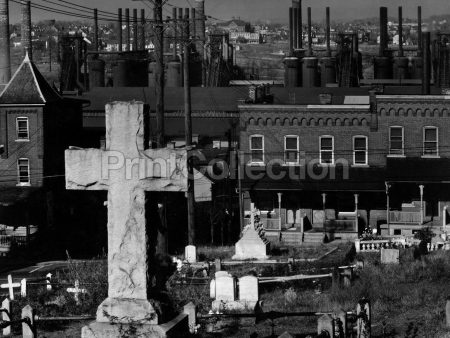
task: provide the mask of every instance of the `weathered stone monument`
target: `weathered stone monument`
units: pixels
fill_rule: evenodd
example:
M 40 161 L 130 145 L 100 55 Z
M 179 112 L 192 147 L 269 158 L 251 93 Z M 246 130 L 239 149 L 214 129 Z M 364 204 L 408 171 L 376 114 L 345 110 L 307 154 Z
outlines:
M 399 264 L 399 249 L 389 249 L 381 248 L 381 253 L 380 251 L 381 259 L 381 263 L 384 264 Z
M 255 229 L 255 216 L 254 218 L 255 210 L 253 202 L 252 207 L 251 220 L 250 224 L 243 230 L 243 234 L 241 238 L 235 245 L 235 254 L 231 259 L 238 260 L 256 259 L 260 260 L 267 259 L 268 255 L 269 243 L 262 233 Z
M 158 315 L 148 295 L 151 285 L 149 274 L 149 239 L 151 226 L 146 220 L 146 191 L 161 191 L 178 192 L 187 190 L 187 154 L 186 150 L 162 149 L 147 149 L 144 139 L 144 117 L 143 104 L 138 102 L 114 102 L 106 106 L 106 149 L 70 149 L 65 151 L 66 173 L 66 188 L 77 190 L 108 190 L 108 298 L 101 303 L 97 310 L 96 321 L 83 328 L 81 337 L 120 337 L 120 331 L 131 327 L 138 337 L 165 337 L 165 328 L 159 325 Z

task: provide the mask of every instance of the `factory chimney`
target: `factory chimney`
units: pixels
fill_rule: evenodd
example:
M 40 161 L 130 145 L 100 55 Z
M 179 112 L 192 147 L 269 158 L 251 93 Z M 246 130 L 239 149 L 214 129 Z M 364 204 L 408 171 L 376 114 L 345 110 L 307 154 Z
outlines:
M 9 13 L 8 0 L 0 0 L 0 84 L 4 84 L 8 83 L 11 77 L 10 51 L 9 32 Z
M 118 50 L 121 51 L 122 51 L 123 41 L 123 37 L 122 39 L 123 34 L 122 29 L 122 8 L 119 8 L 118 11 L 118 26 L 117 24 L 118 32 Z
M 31 21 L 31 1 L 22 1 L 22 13 L 21 36 L 21 42 L 24 50 L 24 54 L 28 53 L 29 58 L 32 62 L 33 58 L 32 49 L 32 39 L 31 32 L 32 34 Z
M 196 0 L 196 8 L 195 14 L 196 12 L 195 35 L 196 39 L 195 40 L 196 49 L 200 56 L 202 61 L 202 86 L 206 86 L 206 57 L 205 53 L 206 35 L 206 27 L 205 4 L 205 0 Z

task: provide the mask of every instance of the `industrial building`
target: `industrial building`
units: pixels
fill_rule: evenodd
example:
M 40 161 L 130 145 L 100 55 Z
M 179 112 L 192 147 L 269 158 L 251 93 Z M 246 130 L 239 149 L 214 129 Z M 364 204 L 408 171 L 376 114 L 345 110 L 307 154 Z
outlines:
M 225 181 L 209 177 L 212 191 L 211 199 L 198 217 L 211 217 L 198 227 L 199 242 L 214 242 L 227 241 L 232 243 L 247 220 L 251 200 L 259 210 L 269 238 L 276 243 L 298 244 L 336 238 L 355 238 L 369 225 L 383 235 L 412 234 L 424 226 L 431 225 L 442 231 L 443 214 L 450 198 L 446 192 L 449 141 L 444 131 L 449 127 L 449 100 L 445 93 L 450 84 L 449 35 L 422 33 L 419 46 L 404 48 L 401 37 L 397 48 L 389 47 L 387 33 L 387 8 L 380 8 L 380 50 L 373 63 L 374 78 L 363 78 L 361 46 L 357 32 L 337 32 L 336 50 L 332 48 L 330 9 L 326 10 L 326 49 L 315 48 L 312 42 L 311 8 L 306 11 L 307 43 L 302 42 L 304 13 L 300 1 L 294 0 L 289 11 L 290 35 L 289 55 L 284 58 L 285 78 L 283 87 L 249 82 L 247 86 L 232 86 L 232 80 L 242 80 L 242 74 L 233 62 L 234 49 L 226 34 L 206 34 L 204 0 L 196 0 L 195 10 L 174 8 L 162 42 L 151 41 L 156 50 L 146 50 L 149 41 L 144 28 L 148 23 L 142 10 L 140 20 L 135 12 L 118 10 L 117 50 L 106 51 L 99 48 L 98 33 L 94 34 L 93 48 L 89 48 L 81 36 L 61 34 L 59 42 L 61 73 L 57 91 L 46 83 L 30 59 L 25 59 L 20 72 L 10 82 L 9 44 L 7 0 L 0 1 L 0 82 L 13 89 L 18 78 L 26 78 L 61 104 L 69 119 L 71 108 L 83 136 L 68 133 L 55 149 L 47 148 L 40 156 L 38 147 L 33 148 L 28 170 L 38 170 L 40 175 L 19 187 L 24 192 L 40 186 L 40 179 L 56 173 L 46 172 L 46 158 L 62 162 L 64 146 L 102 147 L 105 129 L 104 105 L 111 100 L 137 100 L 145 102 L 145 113 L 149 115 L 148 147 L 158 146 L 158 108 L 164 106 L 164 144 L 175 147 L 184 147 L 184 74 L 188 68 L 191 89 L 193 142 L 204 158 L 196 163 L 197 169 L 212 168 L 220 172 L 220 161 L 242 163 L 243 170 L 231 170 Z M 4 89 L 0 111 L 6 116 L 13 113 L 8 106 L 30 104 L 34 107 L 16 116 L 33 118 L 36 103 L 48 107 L 48 102 L 15 102 Z M 210 211 L 217 207 L 229 211 L 233 223 L 219 234 Z M 87 206 L 68 196 L 69 206 L 60 215 L 79 213 Z M 102 194 L 89 200 L 99 208 L 89 222 L 103 222 Z M 43 109 L 43 116 L 48 116 L 50 125 L 60 126 L 56 116 Z M 4 142 L 6 151 L 25 144 L 12 140 L 10 145 Z M 158 56 L 162 49 L 164 68 L 159 70 Z M 399 7 L 399 38 L 402 30 L 402 9 Z M 59 136 L 57 129 L 46 139 L 55 141 Z M 422 30 L 420 7 L 418 13 L 418 31 Z M 174 220 L 175 227 L 184 227 L 183 220 Z M 32 44 L 23 43 L 24 49 L 32 53 Z M 12 127 L 24 130 L 22 120 Z M 19 173 L 25 173 L 25 164 L 21 161 Z M 174 205 L 180 207 L 184 200 L 183 195 Z M 186 51 L 190 61 L 185 69 Z M 162 74 L 164 87 L 159 86 Z M 268 175 L 271 169 L 276 177 Z M 162 89 L 164 100 L 158 93 Z

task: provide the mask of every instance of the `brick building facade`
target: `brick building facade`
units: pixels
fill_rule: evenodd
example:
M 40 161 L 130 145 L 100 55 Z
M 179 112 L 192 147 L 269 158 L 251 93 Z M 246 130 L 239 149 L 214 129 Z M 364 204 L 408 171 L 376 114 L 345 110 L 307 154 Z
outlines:
M 280 222 L 284 230 L 298 233 L 295 239 L 299 240 L 325 233 L 330 237 L 356 237 L 368 225 L 385 234 L 411 234 L 424 225 L 441 225 L 443 209 L 449 199 L 446 187 L 450 160 L 450 138 L 446 132 L 450 126 L 450 98 L 446 96 L 388 95 L 371 95 L 367 92 L 355 96 L 333 97 L 333 101 L 341 104 L 317 105 L 315 97 L 304 95 L 304 103 L 299 105 L 240 105 L 241 132 L 240 137 L 241 160 L 245 163 L 242 185 L 248 199 L 255 202 L 268 229 L 273 228 L 279 230 Z M 249 201 L 243 203 L 244 214 L 249 214 Z M 355 210 L 360 217 L 355 218 Z

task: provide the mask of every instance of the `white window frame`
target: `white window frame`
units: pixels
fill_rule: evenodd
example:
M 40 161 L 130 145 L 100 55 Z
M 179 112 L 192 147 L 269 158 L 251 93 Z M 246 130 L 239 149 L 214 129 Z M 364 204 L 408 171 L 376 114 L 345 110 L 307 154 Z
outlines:
M 389 129 L 389 155 L 387 156 L 394 157 L 404 157 L 405 155 L 404 150 L 405 140 L 404 127 L 402 126 L 390 126 Z M 401 153 L 393 153 L 391 152 L 392 150 L 391 144 L 392 140 L 392 129 L 395 128 L 400 128 L 402 132 L 402 144 Z
M 29 121 L 28 117 L 23 117 L 16 117 L 16 140 L 19 141 L 29 141 Z M 19 136 L 20 131 L 19 128 L 19 122 L 21 122 L 24 121 L 26 122 L 26 132 L 27 136 L 25 137 L 23 137 Z M 23 130 L 22 132 L 24 132 Z
M 353 136 L 353 165 L 356 166 L 367 166 L 368 164 L 368 136 L 362 135 L 357 135 Z M 356 163 L 356 152 L 359 151 L 364 151 L 355 148 L 355 141 L 358 137 L 359 138 L 365 139 L 365 159 L 364 163 Z
M 17 177 L 18 181 L 17 185 L 20 186 L 29 186 L 30 184 L 30 162 L 28 158 L 19 158 L 17 161 Z M 21 176 L 21 171 L 20 169 L 22 165 L 21 166 L 20 161 L 27 161 L 26 165 L 27 167 L 28 178 L 27 181 L 22 181 Z
M 299 146 L 299 136 L 297 135 L 285 135 L 284 138 L 284 161 L 286 165 L 298 165 L 299 163 L 299 153 L 300 155 Z M 295 138 L 296 140 L 296 149 L 287 149 L 286 144 L 287 146 L 286 142 L 288 138 Z M 297 160 L 295 161 L 288 160 L 287 154 L 288 150 L 289 152 L 293 152 L 296 151 L 297 155 Z
M 249 145 L 250 155 L 250 159 L 249 163 L 252 164 L 260 164 L 260 165 L 265 163 L 265 149 L 264 136 L 259 134 L 249 135 Z M 252 139 L 258 137 L 262 138 L 262 149 L 253 149 L 252 146 Z M 253 161 L 253 157 L 252 152 L 253 151 L 255 150 L 258 151 L 262 151 L 262 162 L 260 161 Z
M 421 157 L 439 157 L 439 131 L 438 127 L 434 126 L 424 126 L 423 129 L 423 156 Z M 435 140 L 436 146 L 436 153 L 434 154 L 427 154 L 426 151 L 425 142 L 426 144 L 425 137 L 426 130 L 435 130 L 436 132 L 436 142 Z M 426 141 L 430 143 L 433 141 Z
M 334 136 L 330 135 L 323 135 L 319 137 L 319 146 L 320 164 L 323 165 L 334 165 L 335 163 L 335 158 L 334 153 L 335 149 L 334 140 Z M 323 152 L 330 152 L 330 150 L 322 150 L 322 139 L 326 139 L 327 138 L 331 138 L 332 142 L 331 157 L 331 163 L 329 163 L 323 162 L 322 157 Z

